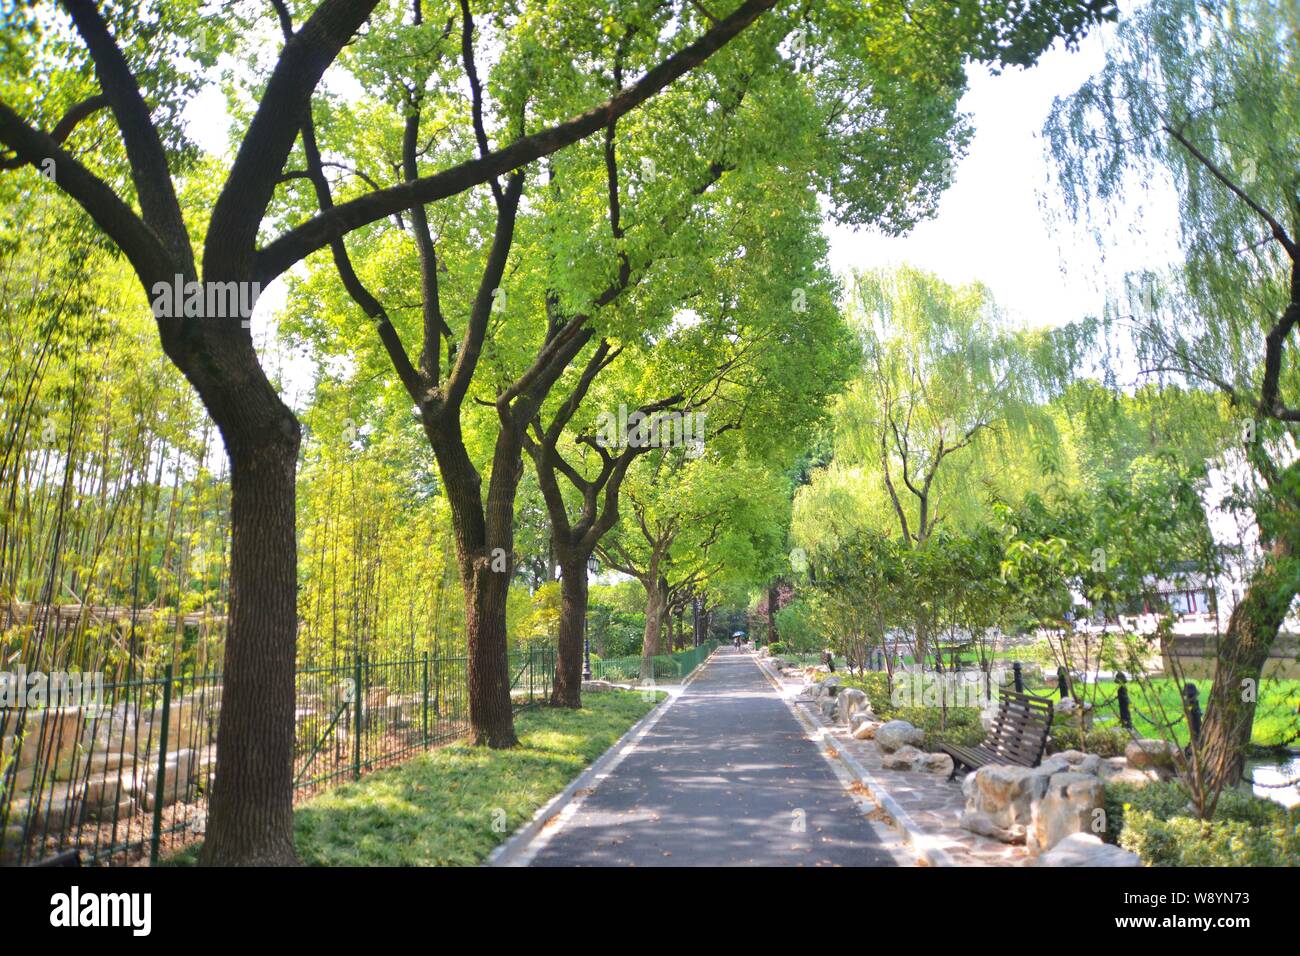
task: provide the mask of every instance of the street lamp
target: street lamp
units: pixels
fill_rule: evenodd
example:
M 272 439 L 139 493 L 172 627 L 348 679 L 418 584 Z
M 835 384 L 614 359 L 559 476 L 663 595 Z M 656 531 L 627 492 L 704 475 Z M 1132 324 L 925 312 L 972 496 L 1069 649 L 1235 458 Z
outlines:
M 584 661 L 583 680 L 591 680 L 592 676 L 590 658 L 590 640 L 587 631 L 585 617 L 584 620 Z M 587 559 L 587 570 L 589 578 L 595 576 L 599 570 L 599 563 L 594 554 Z

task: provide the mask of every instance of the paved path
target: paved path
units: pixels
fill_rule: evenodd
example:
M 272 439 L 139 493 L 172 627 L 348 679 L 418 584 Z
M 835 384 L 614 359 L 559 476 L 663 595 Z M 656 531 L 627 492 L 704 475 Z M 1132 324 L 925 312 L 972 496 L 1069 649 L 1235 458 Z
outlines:
M 748 651 L 720 650 L 624 759 L 583 799 L 570 818 L 542 832 L 532 866 L 610 865 L 750 865 L 895 865 L 897 861 L 765 676 Z

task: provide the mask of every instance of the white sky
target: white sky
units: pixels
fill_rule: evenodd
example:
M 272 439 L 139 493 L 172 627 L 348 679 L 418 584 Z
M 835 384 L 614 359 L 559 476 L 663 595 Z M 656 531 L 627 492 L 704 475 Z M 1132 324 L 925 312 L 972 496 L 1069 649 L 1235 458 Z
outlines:
M 1100 313 L 1104 287 L 1118 288 L 1124 271 L 1168 261 L 1170 246 L 1149 239 L 1159 234 L 1171 238 L 1175 222 L 1172 195 L 1156 190 L 1144 197 L 1149 207 L 1140 212 L 1135 203 L 1131 218 L 1147 239 L 1124 232 L 1108 237 L 1111 245 L 1104 263 L 1094 240 L 1059 216 L 1055 227 L 1049 227 L 1041 205 L 1049 169 L 1040 132 L 1055 97 L 1068 95 L 1103 65 L 1105 44 L 1115 30 L 1110 26 L 1086 38 L 1075 53 L 1054 47 L 1035 67 L 994 76 L 982 67 L 969 69 L 969 89 L 960 107 L 971 116 L 975 134 L 964 159 L 958 165 L 953 185 L 941 198 L 937 217 L 919 224 L 909 235 L 895 238 L 828 225 L 832 265 L 837 272 L 906 263 L 931 271 L 953 284 L 982 280 L 1011 317 L 1031 326 L 1056 325 Z

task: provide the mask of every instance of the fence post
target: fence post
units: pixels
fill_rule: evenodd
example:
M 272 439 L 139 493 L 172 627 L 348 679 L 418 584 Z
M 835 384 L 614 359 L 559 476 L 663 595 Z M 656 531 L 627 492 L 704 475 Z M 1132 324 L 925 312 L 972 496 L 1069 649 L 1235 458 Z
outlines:
M 1127 679 L 1123 672 L 1116 672 L 1115 679 L 1118 685 L 1116 695 L 1121 725 L 1126 729 L 1132 730 L 1133 726 L 1131 717 L 1129 696 L 1127 688 Z
M 1199 691 L 1195 684 L 1187 683 L 1184 687 L 1190 734 L 1187 753 L 1191 753 L 1191 748 L 1197 744 L 1200 730 L 1202 717 L 1199 702 Z
M 169 733 L 170 706 L 173 675 L 173 664 L 169 662 L 164 669 L 163 708 L 159 741 L 159 754 L 154 799 L 150 853 L 150 865 L 155 866 L 158 862 L 162 822 L 162 813 L 166 776 L 167 738 Z
M 1069 695 L 1069 678 L 1068 673 L 1064 665 L 1060 665 L 1057 673 L 1058 681 L 1059 698 L 1063 700 Z
M 424 745 L 427 746 L 429 738 L 428 720 L 429 716 L 429 656 L 427 651 L 422 654 L 422 732 Z
M 1022 668 L 1022 664 L 1018 661 L 1013 661 L 1013 673 L 1015 692 L 1022 694 L 1024 693 L 1024 684 Z
M 353 750 L 353 774 L 354 780 L 359 780 L 361 773 L 361 748 L 362 714 L 365 698 L 363 682 L 363 666 L 361 654 L 357 653 L 355 660 L 354 684 L 355 688 Z

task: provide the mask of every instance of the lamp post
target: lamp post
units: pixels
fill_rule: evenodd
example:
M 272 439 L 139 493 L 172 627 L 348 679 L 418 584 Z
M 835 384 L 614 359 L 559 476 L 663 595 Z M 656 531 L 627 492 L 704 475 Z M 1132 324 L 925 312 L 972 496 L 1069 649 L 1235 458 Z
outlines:
M 589 681 L 592 677 L 590 658 L 590 641 L 587 629 L 585 617 L 584 620 L 584 662 L 583 679 Z M 594 554 L 587 559 L 587 571 L 589 578 L 595 576 L 599 570 L 599 563 Z

